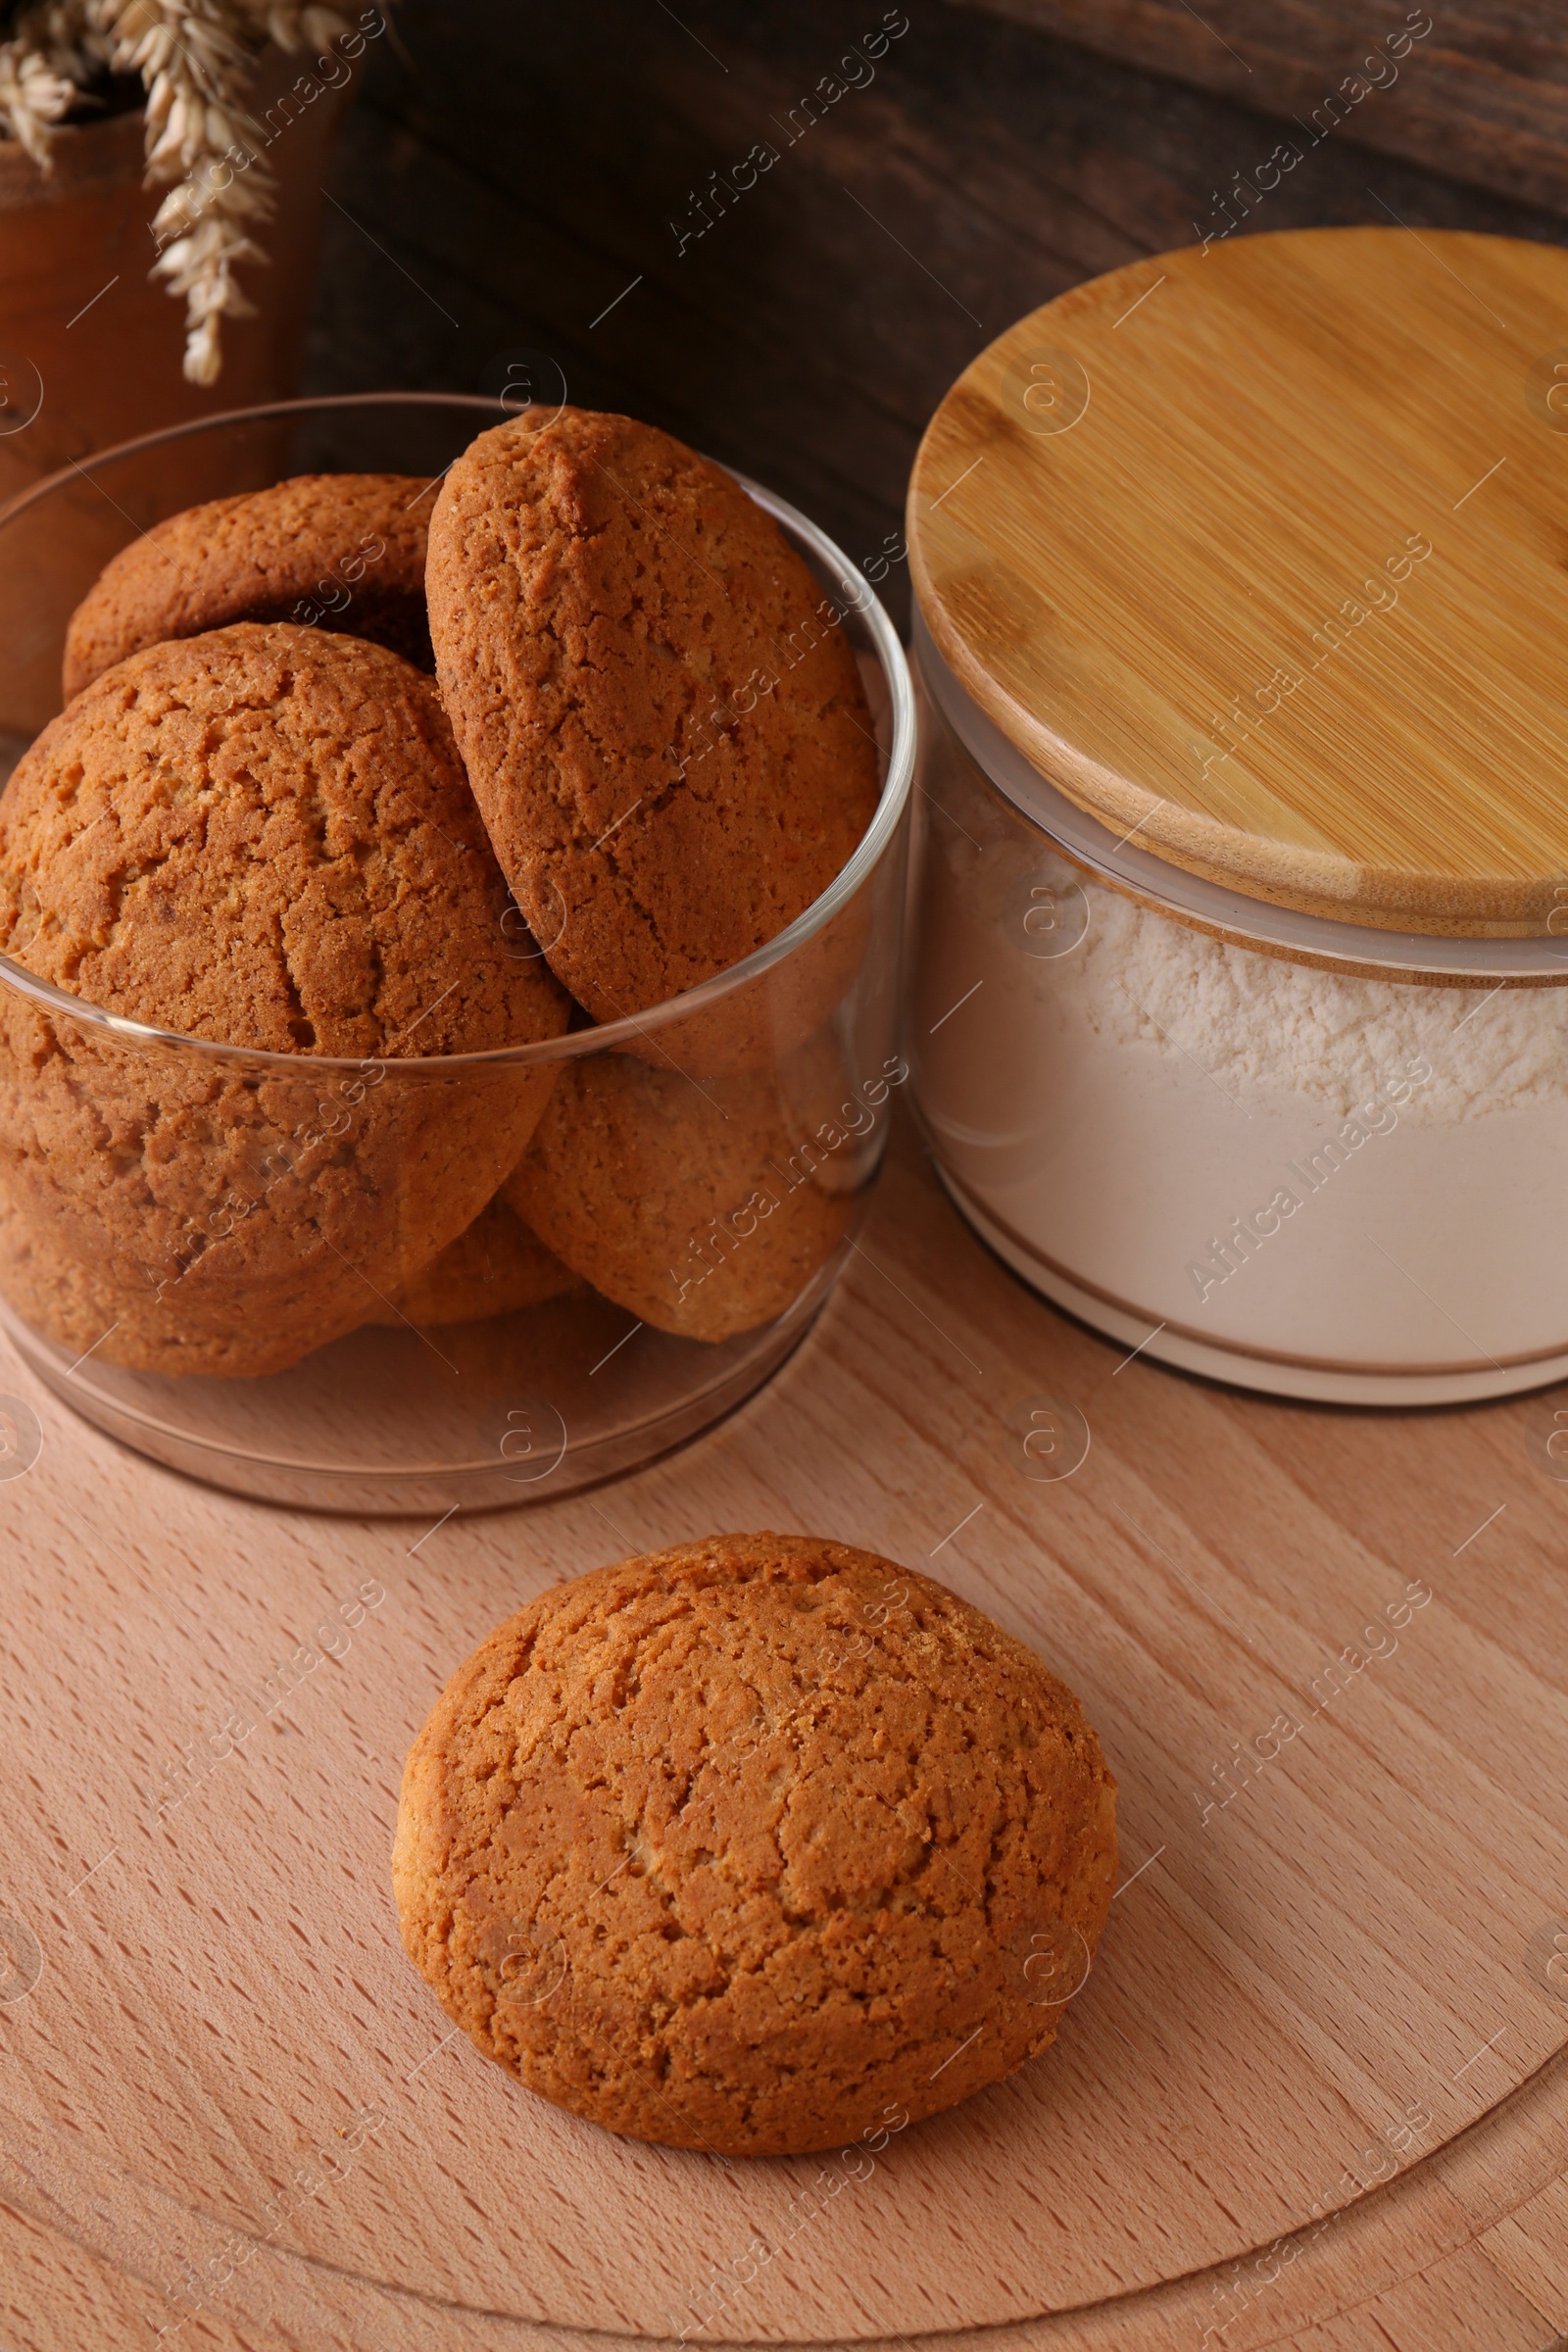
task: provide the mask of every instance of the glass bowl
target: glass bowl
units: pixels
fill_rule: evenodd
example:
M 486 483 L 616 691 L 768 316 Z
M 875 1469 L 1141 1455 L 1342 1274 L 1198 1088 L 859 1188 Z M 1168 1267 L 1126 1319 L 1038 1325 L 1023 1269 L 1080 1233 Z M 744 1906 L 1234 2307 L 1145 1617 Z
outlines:
M 875 816 L 852 859 L 809 910 L 743 963 L 653 1010 L 532 1046 L 474 1054 L 359 1060 L 237 1050 L 110 1016 L 0 956 L 0 1321 L 31 1370 L 85 1418 L 149 1457 L 242 1494 L 318 1509 L 412 1514 L 547 1500 L 637 1466 L 709 1426 L 761 1384 L 805 1335 L 853 1247 L 906 1068 L 897 1050 L 896 999 L 914 726 L 911 688 L 898 638 L 875 597 L 836 546 L 785 503 L 746 482 L 812 570 L 857 654 L 876 725 L 883 782 Z M 108 559 L 149 525 L 186 506 L 305 471 L 391 470 L 438 478 L 470 440 L 516 406 L 464 396 L 373 394 L 239 411 L 128 443 L 52 477 L 0 514 L 0 720 L 14 758 L 60 707 L 59 669 L 69 615 Z M 509 903 L 496 917 L 517 956 L 542 953 Z

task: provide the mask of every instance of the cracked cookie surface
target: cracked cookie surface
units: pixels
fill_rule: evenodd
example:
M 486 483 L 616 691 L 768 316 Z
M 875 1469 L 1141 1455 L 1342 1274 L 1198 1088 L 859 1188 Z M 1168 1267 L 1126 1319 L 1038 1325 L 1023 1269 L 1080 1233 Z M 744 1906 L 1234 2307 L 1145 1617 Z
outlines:
M 426 588 L 439 678 L 470 779 L 506 877 L 558 973 L 598 1020 L 645 1009 L 729 967 L 782 931 L 826 889 L 863 836 L 878 799 L 879 754 L 854 656 L 819 586 L 774 523 L 730 475 L 659 429 L 616 416 L 570 410 L 538 429 L 518 418 L 482 433 L 450 470 L 432 514 Z
M 275 1370 L 362 1321 L 475 1218 L 527 1143 L 557 1072 L 553 1065 L 419 1073 L 421 1059 L 533 1043 L 564 1032 L 570 1005 L 539 957 L 501 928 L 508 901 L 432 684 L 385 648 L 293 624 L 240 625 L 148 649 L 95 680 L 38 739 L 0 797 L 0 948 L 29 971 L 102 1010 L 188 1037 L 287 1057 L 257 1067 L 232 1054 L 149 1046 L 7 992 L 0 1007 L 0 1177 L 28 1245 L 28 1316 L 69 1346 L 89 1298 L 104 1358 L 146 1369 L 236 1375 Z
M 244 624 L 150 648 L 103 675 L 42 733 L 0 795 L 0 950 L 91 1004 L 140 1021 L 240 1046 L 339 1055 L 453 1054 L 531 1041 L 565 1028 L 566 1001 L 537 956 L 514 954 L 501 925 L 508 900 L 433 685 L 385 648 L 293 624 Z
M 521 2082 L 571 2112 L 632 2136 L 741 2155 L 815 2151 L 951 2106 L 1047 2047 L 1091 1957 L 1109 1905 L 1115 1873 L 1114 1784 L 1077 1699 L 1021 1642 L 939 1584 L 875 1555 L 822 1539 L 728 1534 L 608 1567 L 547 1591 L 498 1629 L 451 1680 L 407 1759 L 393 1866 L 404 1944 L 454 2022 Z
M 293 621 L 382 643 L 426 672 L 434 668 L 422 592 L 431 485 L 402 474 L 320 474 L 297 476 L 257 492 L 219 499 L 183 511 L 143 532 L 107 565 L 68 624 L 62 690 L 68 701 L 107 668 L 153 644 L 191 636 L 240 621 Z

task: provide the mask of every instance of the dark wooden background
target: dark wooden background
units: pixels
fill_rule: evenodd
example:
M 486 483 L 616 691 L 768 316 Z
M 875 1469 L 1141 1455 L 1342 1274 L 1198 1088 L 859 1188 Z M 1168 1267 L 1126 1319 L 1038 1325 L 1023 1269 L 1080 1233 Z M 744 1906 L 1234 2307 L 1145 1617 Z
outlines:
M 923 420 L 969 356 L 1020 315 L 1084 277 L 1181 243 L 1221 220 L 1216 201 L 1374 46 L 1425 12 L 1390 0 L 1206 0 L 1200 16 L 1175 0 L 822 0 L 749 6 L 661 0 L 397 0 L 393 34 L 373 45 L 337 160 L 306 388 L 492 388 L 511 355 L 533 351 L 541 390 L 559 367 L 573 401 L 638 413 L 766 481 L 811 513 L 859 560 L 898 529 L 905 479 Z M 1411 46 L 1393 87 L 1373 91 L 1250 216 L 1249 228 L 1398 220 L 1559 240 L 1568 234 L 1568 9 L 1561 0 L 1434 0 L 1433 29 Z M 906 14 L 909 24 L 874 71 L 789 148 L 779 125 L 858 39 Z M 670 223 L 693 223 L 692 193 L 765 138 L 784 151 L 769 172 L 682 253 Z M 902 620 L 907 597 L 898 570 L 886 588 Z

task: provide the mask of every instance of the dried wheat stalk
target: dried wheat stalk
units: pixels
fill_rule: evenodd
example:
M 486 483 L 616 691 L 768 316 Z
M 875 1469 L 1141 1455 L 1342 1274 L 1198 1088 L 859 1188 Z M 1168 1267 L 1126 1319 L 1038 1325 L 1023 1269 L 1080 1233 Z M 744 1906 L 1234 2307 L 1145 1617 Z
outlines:
M 158 250 L 153 272 L 186 303 L 184 374 L 198 385 L 216 382 L 221 367 L 221 319 L 254 311 L 235 274 L 241 265 L 266 263 L 267 255 L 249 232 L 272 218 L 276 182 L 262 151 L 267 141 L 245 106 L 257 60 L 269 39 L 292 54 L 308 47 L 319 53 L 350 29 L 345 18 L 312 0 L 46 0 L 11 11 L 0 52 L 0 125 L 48 171 L 50 134 L 82 91 L 107 73 L 138 75 L 146 92 L 146 183 L 169 188 L 152 224 Z

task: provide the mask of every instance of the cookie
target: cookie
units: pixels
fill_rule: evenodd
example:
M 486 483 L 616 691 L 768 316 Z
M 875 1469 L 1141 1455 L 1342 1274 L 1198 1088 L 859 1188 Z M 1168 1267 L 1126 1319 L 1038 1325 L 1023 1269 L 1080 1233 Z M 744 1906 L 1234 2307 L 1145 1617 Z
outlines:
M 274 1284 L 269 1291 L 265 1317 L 177 1312 L 185 1302 L 156 1264 L 121 1261 L 116 1269 L 62 1243 L 56 1221 L 47 1214 L 27 1213 L 0 1182 L 0 1295 L 23 1319 L 77 1362 L 84 1358 L 172 1376 L 257 1377 L 286 1370 L 318 1345 L 320 1310 L 307 1268 L 293 1292 Z
M 715 1342 L 771 1321 L 791 1307 L 839 1250 L 850 1223 L 851 1199 L 817 1180 L 823 1153 L 787 1114 L 772 1071 L 710 1079 L 700 1088 L 684 1076 L 629 1056 L 602 1054 L 565 1066 L 523 1159 L 503 1187 L 503 1197 L 564 1263 L 642 1322 L 680 1336 Z
M 552 1253 L 499 1196 L 430 1263 L 411 1279 L 394 1298 L 366 1319 L 371 1324 L 429 1326 L 480 1319 L 518 1311 L 578 1288 L 578 1278 Z
M 702 992 L 667 1018 L 634 1015 L 615 1049 L 666 1069 L 673 1065 L 697 1080 L 775 1067 L 836 1016 L 853 1022 L 858 1002 L 887 987 L 894 970 L 899 922 L 888 902 L 903 889 L 902 861 L 889 860 L 846 903 L 790 951 L 755 976 L 705 1001 Z
M 153 644 L 192 636 L 238 621 L 294 621 L 385 644 L 427 672 L 434 668 L 422 591 L 431 485 L 400 473 L 301 475 L 257 492 L 216 500 L 176 514 L 138 536 L 106 567 L 68 624 L 62 689 L 68 702 L 107 668 Z
M 481 434 L 448 473 L 431 517 L 426 591 L 439 678 L 465 762 L 504 872 L 555 970 L 599 1021 L 648 1008 L 728 968 L 781 932 L 825 891 L 863 835 L 878 800 L 879 757 L 859 675 L 832 605 L 773 522 L 729 474 L 654 426 L 570 408 L 541 427 L 516 418 Z
M 282 1332 L 294 1356 L 355 1326 L 473 1221 L 530 1138 L 556 1067 L 420 1068 L 421 1059 L 537 1042 L 564 1031 L 570 1006 L 532 948 L 502 929 L 507 899 L 431 682 L 379 646 L 292 624 L 241 625 L 141 652 L 93 682 L 27 752 L 0 801 L 0 949 L 41 979 L 111 1013 L 228 1050 L 127 1038 L 8 990 L 0 1001 L 0 1176 L 39 1247 L 80 1259 L 125 1314 L 100 1339 L 105 1358 L 151 1371 L 185 1369 L 195 1347 L 222 1349 L 230 1372 L 275 1369 Z
M 411 1751 L 404 1775 L 392 1870 L 405 1948 L 454 2023 L 524 2084 L 573 2113 L 628 2136 L 741 2157 L 839 2147 L 946 2109 L 1046 2049 L 1088 1971 L 1115 1886 L 1114 1783 L 1077 1699 L 1027 1646 L 939 1584 L 883 1558 L 821 1539 L 721 1535 L 556 1585 L 501 1626 L 452 1678 Z

